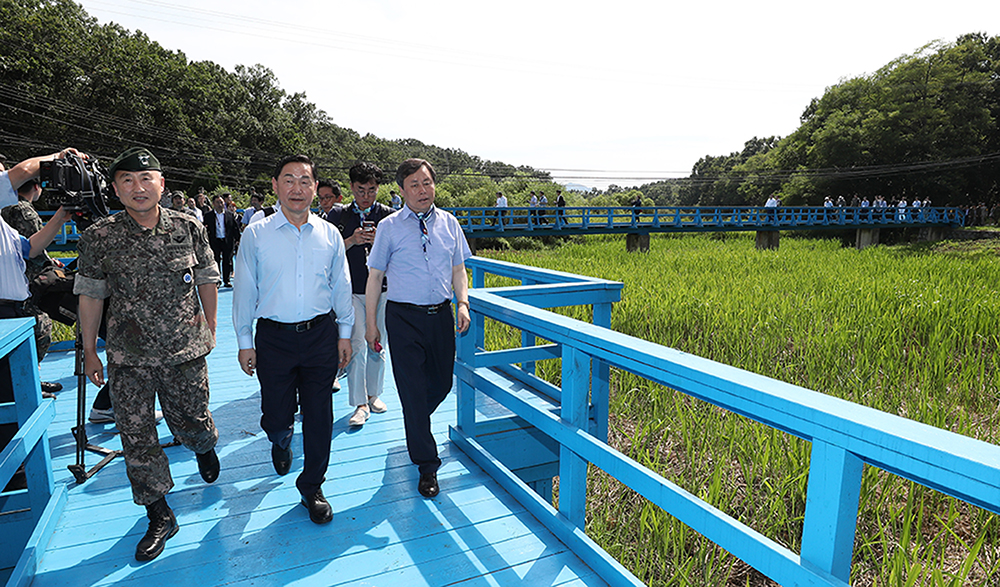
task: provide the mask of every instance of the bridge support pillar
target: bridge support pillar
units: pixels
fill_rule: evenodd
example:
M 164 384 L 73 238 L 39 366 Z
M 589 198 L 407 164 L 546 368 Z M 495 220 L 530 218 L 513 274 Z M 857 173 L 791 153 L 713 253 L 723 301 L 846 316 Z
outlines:
M 856 232 L 856 249 L 861 250 L 869 246 L 879 244 L 879 235 L 880 229 L 875 228 L 873 229 L 858 229 Z
M 772 230 L 768 231 L 756 231 L 756 248 L 759 250 L 777 250 L 779 247 L 779 239 L 780 232 L 776 230 Z
M 945 240 L 948 227 L 927 227 L 921 231 L 921 240 L 932 242 L 943 240 Z
M 626 234 L 626 246 L 627 252 L 636 252 L 634 251 L 648 252 L 650 247 L 650 237 L 648 233 L 639 234 L 633 233 Z

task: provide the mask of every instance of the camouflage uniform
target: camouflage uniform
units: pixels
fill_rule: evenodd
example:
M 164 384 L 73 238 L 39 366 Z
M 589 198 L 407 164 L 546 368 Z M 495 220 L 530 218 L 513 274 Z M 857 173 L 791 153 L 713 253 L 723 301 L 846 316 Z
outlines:
M 18 203 L 4 208 L 0 212 L 4 221 L 21 235 L 28 238 L 43 228 L 44 224 L 31 203 L 20 199 Z M 37 356 L 39 363 L 44 357 L 51 343 L 52 325 L 51 318 L 29 299 L 25 310 L 36 318 L 36 322 L 34 330 Z M 44 252 L 36 257 L 24 259 L 26 267 L 26 276 L 29 283 L 39 275 L 50 261 L 48 254 Z
M 106 349 L 111 395 L 135 503 L 148 506 L 161 498 L 173 487 L 168 461 L 160 445 L 154 418 L 154 398 L 158 395 L 170 430 L 182 444 L 198 454 L 213 449 L 219 436 L 208 408 L 209 387 L 205 357 L 215 345 L 200 305 L 198 285 L 219 283 L 220 275 L 209 247 L 205 227 L 190 215 L 161 208 L 158 225 L 150 230 L 141 226 L 125 211 L 104 219 L 84 231 L 79 242 L 79 268 L 73 292 L 97 299 L 109 298 Z

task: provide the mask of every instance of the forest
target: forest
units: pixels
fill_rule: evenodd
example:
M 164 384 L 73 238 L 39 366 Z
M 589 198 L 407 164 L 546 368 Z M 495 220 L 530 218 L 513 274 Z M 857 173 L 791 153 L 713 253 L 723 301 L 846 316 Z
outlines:
M 314 158 L 322 176 L 345 181 L 347 169 L 358 160 L 373 161 L 389 171 L 408 156 L 431 160 L 442 177 L 460 173 L 493 181 L 517 176 L 542 182 L 550 180 L 547 173 L 482 159 L 458 149 L 427 145 L 416 139 L 387 140 L 339 126 L 302 93 L 286 94 L 273 72 L 263 65 L 239 65 L 231 72 L 210 61 L 190 62 L 181 51 L 168 51 L 139 31 L 129 31 L 114 23 L 101 25 L 80 6 L 68 0 L 0 0 L 0 150 L 12 161 L 71 145 L 108 160 L 129 146 L 141 143 L 159 156 L 171 189 L 212 191 L 222 186 L 243 190 L 252 186 L 265 193 L 270 190 L 271 166 L 285 154 L 304 152 Z
M 129 31 L 113 23 L 102 25 L 71 0 L 0 0 L 0 150 L 13 161 L 70 144 L 108 160 L 126 147 L 140 143 L 154 151 L 164 166 L 170 189 L 197 190 L 269 191 L 270 165 L 286 153 L 305 152 L 317 162 L 322 176 L 346 182 L 346 170 L 357 160 L 373 161 L 389 171 L 408 156 L 429 159 L 439 170 L 440 205 L 492 206 L 496 190 L 504 191 L 512 205 L 526 205 L 528 191 L 563 189 L 543 170 L 486 160 L 457 148 L 424 144 L 417 138 L 389 140 L 341 127 L 303 93 L 286 93 L 274 73 L 264 65 L 238 65 L 231 72 L 211 61 L 189 61 L 182 52 L 167 50 L 140 31 Z M 804 107 L 799 128 L 787 137 L 750 138 L 740 153 L 701 156 L 688 176 L 628 188 L 612 185 L 605 190 L 567 193 L 569 205 L 628 205 L 639 191 L 648 205 L 760 205 L 774 192 L 785 205 L 821 205 L 824 198 L 883 195 L 888 201 L 929 197 L 934 205 L 965 205 L 1000 201 L 1000 38 L 975 32 L 949 42 L 935 42 L 891 62 L 871 75 L 839 81 Z
M 1000 198 L 1000 38 L 968 33 L 952 43 L 933 42 L 912 54 L 898 58 L 871 75 L 844 80 L 828 88 L 823 96 L 812 100 L 800 116 L 800 127 L 787 137 L 751 138 L 741 152 L 700 158 L 687 179 L 643 185 L 644 194 L 659 203 L 685 205 L 762 205 L 769 195 L 776 192 L 784 205 L 821 205 L 825 197 L 850 199 L 855 195 L 867 200 L 881 194 L 888 201 L 929 197 L 934 205 L 995 204 Z

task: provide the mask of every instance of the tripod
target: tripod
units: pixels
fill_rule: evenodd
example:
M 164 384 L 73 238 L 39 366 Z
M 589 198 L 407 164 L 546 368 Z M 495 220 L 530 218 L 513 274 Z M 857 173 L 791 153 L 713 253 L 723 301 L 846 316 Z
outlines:
M 75 369 L 74 374 L 77 378 L 77 425 L 71 429 L 76 445 L 76 461 L 68 467 L 78 483 L 83 483 L 116 457 L 123 455 L 123 451 L 109 449 L 89 443 L 85 427 L 86 405 L 86 390 L 87 380 L 84 368 L 84 359 L 81 330 L 78 321 L 74 324 L 75 338 Z M 88 471 L 85 465 L 85 453 L 87 449 L 104 457 Z
M 85 372 L 82 338 L 79 322 L 75 322 L 75 375 L 77 379 L 77 425 L 71 429 L 76 445 L 76 459 L 74 464 L 68 465 L 68 468 L 78 483 L 83 483 L 95 474 L 115 458 L 124 454 L 123 450 L 114 450 L 95 445 L 89 443 L 85 427 L 87 378 Z M 104 457 L 88 471 L 85 465 L 85 455 L 88 450 Z M 180 446 L 180 442 L 174 438 L 171 442 L 161 444 L 161 448 Z

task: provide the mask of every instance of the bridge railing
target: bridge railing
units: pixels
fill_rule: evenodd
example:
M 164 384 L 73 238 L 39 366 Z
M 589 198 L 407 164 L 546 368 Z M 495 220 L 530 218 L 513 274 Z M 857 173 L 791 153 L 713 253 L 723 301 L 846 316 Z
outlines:
M 450 437 L 612 585 L 640 585 L 639 581 L 585 535 L 587 464 L 595 465 L 660 508 L 782 585 L 847 586 L 850 574 L 863 466 L 870 465 L 988 510 L 1000 514 L 1000 447 L 618 333 L 609 329 L 610 312 L 593 325 L 542 309 L 567 304 L 607 303 L 607 283 L 594 280 L 588 293 L 588 279 L 472 258 L 473 288 L 470 292 L 472 327 L 460 340 L 455 370 L 458 380 L 458 419 Z M 606 417 L 608 366 L 631 373 L 796 436 L 812 443 L 801 551 L 796 554 L 607 445 L 605 432 L 592 421 Z M 558 511 L 502 463 L 519 448 L 508 443 L 488 451 L 489 418 L 477 419 L 477 397 L 481 394 L 498 403 L 557 445 L 559 496 Z M 493 351 L 484 350 L 486 318 L 522 331 L 522 348 Z M 561 387 L 535 377 L 533 361 L 561 359 Z M 516 278 L 532 285 L 482 289 L 485 272 Z M 549 342 L 537 346 L 536 337 Z
M 33 317 L 0 320 L 0 355 L 8 359 L 9 373 L 1 373 L 0 377 L 9 377 L 14 399 L 0 404 L 0 425 L 17 424 L 17 431 L 0 453 L 0 488 L 5 488 L 23 464 L 25 488 L 0 492 L 0 569 L 12 569 L 7 585 L 28 585 L 65 504 L 65 486 L 55 487 L 47 431 L 56 414 L 52 399 L 42 399 L 35 348 Z
M 466 234 L 516 232 L 578 232 L 584 230 L 626 232 L 630 230 L 670 231 L 675 230 L 706 230 L 817 229 L 841 227 L 933 226 L 937 225 L 962 226 L 965 214 L 960 208 L 946 207 L 875 208 L 871 207 L 779 207 L 775 208 L 730 206 L 644 207 L 618 207 L 464 207 L 446 208 L 458 218 Z

